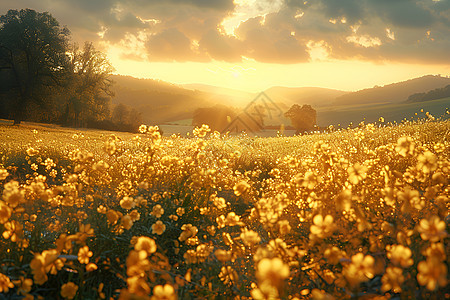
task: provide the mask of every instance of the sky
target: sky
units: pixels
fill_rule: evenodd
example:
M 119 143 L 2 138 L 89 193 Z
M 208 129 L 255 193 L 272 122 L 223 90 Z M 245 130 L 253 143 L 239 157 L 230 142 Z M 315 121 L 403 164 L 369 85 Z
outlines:
M 429 74 L 450 76 L 450 0 L 233 0 L 10 0 L 2 0 L 0 4 L 0 14 L 4 14 L 10 9 L 30 8 L 40 12 L 47 11 L 71 31 L 72 40 L 82 44 L 86 41 L 93 42 L 96 48 L 106 53 L 117 73 L 136 77 L 157 79 L 179 84 L 198 83 L 256 92 L 275 86 L 302 87 L 310 86 L 331 88 L 351 91 L 401 81 Z

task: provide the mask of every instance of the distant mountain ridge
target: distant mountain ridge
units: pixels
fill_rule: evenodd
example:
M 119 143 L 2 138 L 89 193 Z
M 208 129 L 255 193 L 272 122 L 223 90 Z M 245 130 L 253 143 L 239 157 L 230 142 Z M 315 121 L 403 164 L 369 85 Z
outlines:
M 236 108 L 243 108 L 254 99 L 260 93 L 254 93 L 203 84 L 189 84 L 179 85 L 152 79 L 140 79 L 129 76 L 113 75 L 112 79 L 116 83 L 113 88 L 116 96 L 112 100 L 113 104 L 122 103 L 136 109 L 141 113 L 143 121 L 147 124 L 160 124 L 182 120 L 192 119 L 194 111 L 199 108 L 210 107 L 217 105 L 224 105 Z M 382 87 L 369 88 L 354 92 L 349 92 L 340 90 L 314 87 L 285 87 L 275 86 L 265 90 L 266 95 L 282 110 L 286 111 L 294 104 L 308 104 L 317 109 L 319 118 L 322 112 L 342 111 L 350 107 L 356 108 L 365 106 L 369 107 L 382 103 L 405 103 L 408 97 L 417 93 L 425 93 L 431 90 L 444 87 L 450 84 L 450 78 L 437 75 L 428 75 L 401 82 L 389 84 Z
M 450 84 L 450 78 L 437 75 L 428 75 L 396 83 L 389 84 L 381 87 L 374 87 L 347 94 L 337 97 L 333 103 L 335 105 L 349 105 L 364 104 L 387 103 L 398 103 L 406 101 L 409 96 L 416 93 L 421 93 L 446 86 L 446 85 Z

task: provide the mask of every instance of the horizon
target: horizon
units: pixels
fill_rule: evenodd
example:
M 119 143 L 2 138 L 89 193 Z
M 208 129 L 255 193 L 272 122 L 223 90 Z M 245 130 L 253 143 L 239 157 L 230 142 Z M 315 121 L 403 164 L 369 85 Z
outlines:
M 201 84 L 255 93 L 275 86 L 292 87 L 314 87 L 353 91 L 408 80 L 430 74 L 450 75 L 450 58 L 447 52 L 450 47 L 450 1 L 446 0 L 395 2 L 382 2 L 371 0 L 358 1 L 350 0 L 338 4 L 323 0 L 310 1 L 276 0 L 222 0 L 213 2 L 194 0 L 185 1 L 175 0 L 145 3 L 123 0 L 96 2 L 82 0 L 77 2 L 48 0 L 44 3 L 30 0 L 8 1 L 0 3 L 0 14 L 5 14 L 8 10 L 29 8 L 38 11 L 47 11 L 71 31 L 72 40 L 81 44 L 85 41 L 92 41 L 96 48 L 104 52 L 116 70 L 115 74 L 158 80 L 180 85 L 189 84 Z
M 298 86 L 276 85 L 270 86 L 262 90 L 258 90 L 250 91 L 238 89 L 231 87 L 217 85 L 213 85 L 205 83 L 194 82 L 182 83 L 171 82 L 159 79 L 160 78 L 152 78 L 138 77 L 131 75 L 125 74 L 113 73 L 112 75 L 116 76 L 120 76 L 131 77 L 135 79 L 142 80 L 146 80 L 161 81 L 165 83 L 174 85 L 186 89 L 196 90 L 196 87 L 189 87 L 192 86 L 202 86 L 210 88 L 225 89 L 232 91 L 257 94 L 268 90 L 272 88 L 281 88 L 296 89 L 309 88 L 326 89 L 339 91 L 351 93 L 373 88 L 378 87 L 384 87 L 393 84 L 404 82 L 411 80 L 429 76 L 433 76 L 443 78 L 450 78 L 450 75 L 438 74 L 424 74 L 419 76 L 393 82 L 388 82 L 384 84 L 376 84 L 372 86 L 363 87 L 353 90 L 336 89 L 334 88 L 319 86 Z

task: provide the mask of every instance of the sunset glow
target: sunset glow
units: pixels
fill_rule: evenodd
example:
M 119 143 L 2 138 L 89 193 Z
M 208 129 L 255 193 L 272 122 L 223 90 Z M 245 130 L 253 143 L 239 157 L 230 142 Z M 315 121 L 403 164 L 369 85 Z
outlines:
M 0 10 L 3 14 L 9 9 L 30 8 L 42 11 L 48 11 L 71 30 L 73 40 L 78 42 L 91 41 L 108 56 L 118 74 L 161 80 L 177 84 L 198 83 L 256 92 L 274 86 L 303 87 L 324 87 L 351 91 L 401 81 L 428 74 L 450 75 L 449 37 L 450 1 L 425 1 L 391 2 L 366 0 L 362 1 L 331 2 L 322 0 L 314 1 L 255 0 L 185 1 L 150 1 L 143 4 L 137 1 L 66 1 L 50 1 L 39 3 L 29 0 L 1 2 Z

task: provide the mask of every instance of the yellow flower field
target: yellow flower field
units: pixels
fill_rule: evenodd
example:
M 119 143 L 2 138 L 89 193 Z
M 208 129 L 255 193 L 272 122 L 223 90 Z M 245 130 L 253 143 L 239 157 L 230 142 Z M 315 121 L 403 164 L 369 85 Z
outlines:
M 79 131 L 42 125 L 0 126 L 0 232 L 0 294 L 9 299 L 354 299 L 449 299 L 448 284 L 449 226 L 450 120 L 425 120 L 398 125 L 360 124 L 357 128 L 304 136 L 271 138 L 231 137 L 210 131 L 207 126 L 194 129 L 193 138 L 161 137 L 157 127 L 142 125 L 138 135 L 95 131 Z

